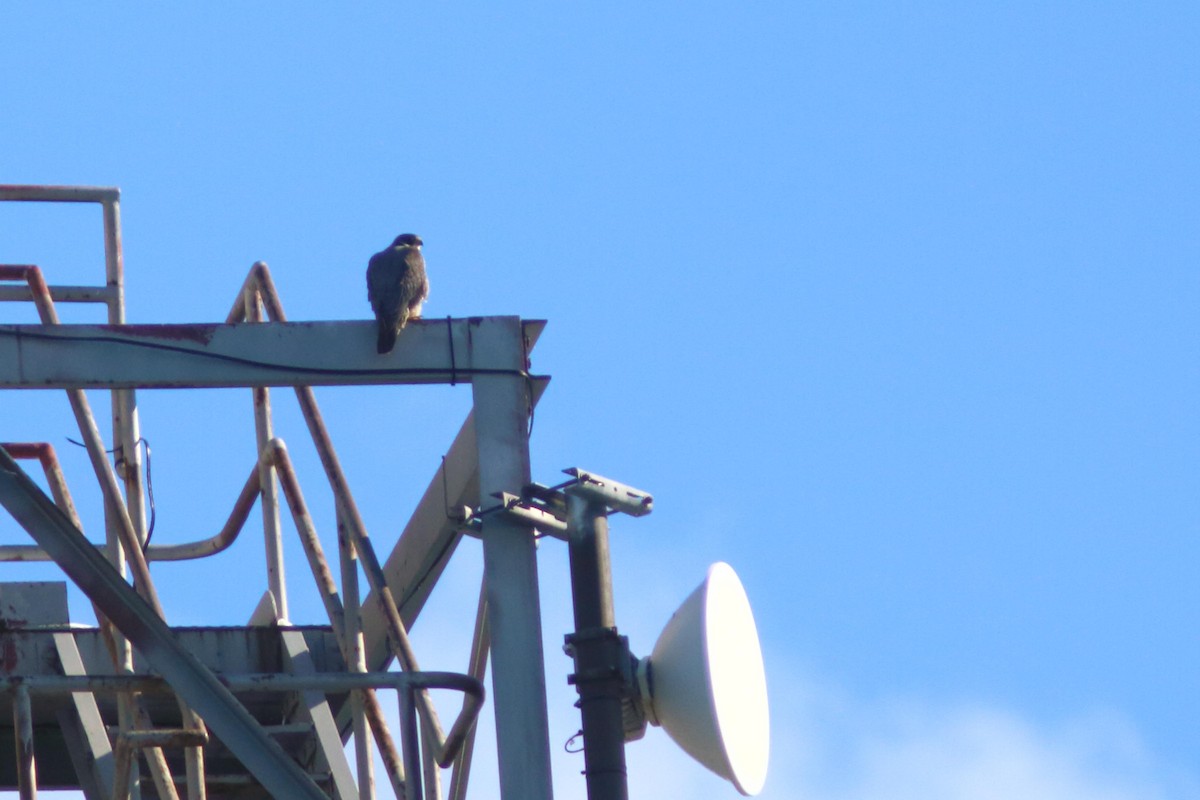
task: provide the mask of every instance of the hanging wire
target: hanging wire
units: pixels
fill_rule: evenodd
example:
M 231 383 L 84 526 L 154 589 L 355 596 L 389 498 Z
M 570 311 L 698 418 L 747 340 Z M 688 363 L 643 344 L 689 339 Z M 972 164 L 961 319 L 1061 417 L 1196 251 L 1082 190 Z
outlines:
M 452 317 L 448 315 L 446 318 L 451 368 L 450 385 L 455 387 L 457 380 L 457 372 L 452 321 Z
M 156 525 L 156 503 L 154 495 L 152 475 L 152 453 L 150 445 L 147 439 L 142 436 L 135 443 L 135 448 L 143 445 L 145 452 L 145 469 L 146 485 L 150 514 L 150 518 L 145 540 L 143 544 L 143 553 L 148 547 Z M 122 445 L 103 452 L 116 455 L 115 464 L 120 465 L 124 460 Z M 68 442 L 74 445 L 86 448 L 86 444 L 65 436 Z
M 528 334 L 522 324 L 522 340 L 524 376 L 527 384 L 527 411 L 528 417 L 527 438 L 531 438 L 533 433 L 535 408 L 534 391 L 534 377 L 529 373 L 531 344 Z
M 146 464 L 145 468 L 146 484 L 150 514 L 150 518 L 143 549 L 143 553 L 148 548 L 155 529 L 156 519 L 156 505 L 153 488 L 151 454 L 149 441 L 142 437 L 135 443 L 135 447 L 139 444 L 144 445 Z

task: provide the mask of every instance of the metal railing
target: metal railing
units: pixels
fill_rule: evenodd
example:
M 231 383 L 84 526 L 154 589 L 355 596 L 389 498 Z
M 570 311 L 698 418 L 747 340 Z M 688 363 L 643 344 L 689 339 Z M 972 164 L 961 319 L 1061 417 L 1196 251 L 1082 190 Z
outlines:
M 351 491 L 310 386 L 296 386 L 296 397 L 335 500 L 339 544 L 340 592 L 326 558 L 284 442 L 274 434 L 269 388 L 251 388 L 258 455 L 222 529 L 213 536 L 181 544 L 147 544 L 135 390 L 113 390 L 113 430 L 119 456 L 114 470 L 85 394 L 80 388 L 66 391 L 106 504 L 106 536 L 102 550 L 123 575 L 127 563 L 137 589 L 161 618 L 163 613 L 149 570 L 149 562 L 205 558 L 222 552 L 236 542 L 257 500 L 261 500 L 269 603 L 261 604 L 278 624 L 288 620 L 288 602 L 283 559 L 279 490 L 287 505 L 348 672 L 342 675 L 270 676 L 267 687 L 331 688 L 334 684 L 351 692 L 351 732 L 356 742 L 358 790 L 362 799 L 375 796 L 370 741 L 374 740 L 396 797 L 423 797 L 422 782 L 432 798 L 441 797 L 439 768 L 453 767 L 450 798 L 464 797 L 489 646 L 486 592 L 481 590 L 467 675 L 421 672 L 400 612 Z M 157 787 L 174 797 L 174 784 L 161 749 L 166 743 L 187 745 L 188 798 L 200 800 L 205 797 L 201 720 L 180 703 L 187 732 L 178 737 L 137 735 L 151 725 L 134 692 L 148 690 L 155 680 L 134 675 L 132 649 L 113 625 L 98 612 L 97 617 L 111 646 L 116 676 L 9 678 L 0 688 L 15 692 L 18 732 L 27 720 L 29 693 L 48 691 L 110 691 L 119 693 L 120 740 L 142 744 Z M 0 301 L 32 301 L 44 326 L 59 324 L 55 302 L 101 303 L 107 307 L 109 324 L 125 324 L 118 190 L 105 188 L 0 186 L 0 200 L 100 203 L 103 209 L 107 283 L 103 286 L 49 286 L 37 265 L 0 265 Z M 260 261 L 252 266 L 226 319 L 227 324 L 286 320 L 284 311 L 267 266 Z M 403 673 L 368 673 L 364 652 L 358 571 L 360 566 L 383 614 L 390 648 Z M 2 445 L 14 457 L 40 460 L 56 503 L 79 528 L 79 520 L 52 447 L 47 443 Z M 443 688 L 437 680 L 449 681 L 465 693 L 462 709 L 448 735 L 444 732 L 427 688 Z M 402 753 L 397 750 L 374 689 L 384 686 L 400 689 Z M 51 561 L 44 549 L 34 545 L 2 545 L 0 562 Z M 232 688 L 251 678 L 218 678 Z M 18 752 L 24 759 L 23 738 L 18 735 Z
M 146 526 L 141 464 L 137 443 L 140 438 L 136 394 L 134 389 L 114 389 L 111 393 L 111 417 L 115 450 L 121 454 L 117 462 L 124 488 L 124 497 L 117 485 L 118 476 L 107 459 L 103 440 L 83 390 L 67 390 L 68 398 L 105 499 L 106 557 L 123 574 L 127 563 L 138 591 L 162 617 L 162 610 L 143 554 Z M 60 322 L 53 304 L 56 295 L 65 301 L 102 303 L 106 308 L 108 324 L 125 324 L 124 273 L 119 190 L 108 187 L 79 187 L 0 185 L 0 201 L 98 203 L 102 210 L 105 259 L 105 283 L 103 287 L 48 287 L 36 265 L 0 266 L 0 280 L 25 282 L 26 287 L 16 287 L 0 300 L 32 299 L 43 325 L 56 325 Z M 98 620 L 112 644 L 111 654 L 116 669 L 132 671 L 133 651 L 120 632 L 100 614 Z M 189 799 L 196 800 L 205 798 L 202 749 L 193 747 L 186 750 Z M 161 749 L 152 748 L 147 751 L 151 772 L 157 786 L 168 787 L 168 795 L 174 797 L 173 782 Z M 145 724 L 146 718 L 133 697 L 122 697 L 119 706 L 119 727 L 124 732 Z M 187 726 L 199 730 L 203 724 L 181 704 Z

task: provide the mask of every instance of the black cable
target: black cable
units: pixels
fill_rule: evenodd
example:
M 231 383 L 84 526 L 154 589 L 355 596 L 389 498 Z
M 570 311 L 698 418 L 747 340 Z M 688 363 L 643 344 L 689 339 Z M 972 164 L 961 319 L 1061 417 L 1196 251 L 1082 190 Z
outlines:
M 453 318 L 447 315 L 446 319 L 447 325 L 449 349 L 451 366 L 451 372 L 450 385 L 455 387 L 457 375 L 453 331 L 452 322 Z
M 146 464 L 145 471 L 147 492 L 150 510 L 150 519 L 146 536 L 143 548 L 144 553 L 148 548 L 155 529 L 156 519 L 156 505 L 154 494 L 152 476 L 151 449 L 148 440 L 143 437 L 137 441 L 144 445 L 146 457 Z
M 529 355 L 531 347 L 529 338 L 525 330 L 524 326 L 522 326 L 522 335 L 523 363 L 526 367 L 524 374 L 527 384 L 527 412 L 528 416 L 527 437 L 531 439 L 534 425 L 535 404 L 534 395 L 534 384 L 533 377 L 528 372 L 528 367 L 530 363 L 530 359 Z

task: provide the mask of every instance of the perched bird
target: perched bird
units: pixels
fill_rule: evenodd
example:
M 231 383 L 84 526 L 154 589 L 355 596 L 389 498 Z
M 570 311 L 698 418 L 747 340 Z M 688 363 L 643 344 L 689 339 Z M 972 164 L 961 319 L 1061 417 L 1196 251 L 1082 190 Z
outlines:
M 384 354 L 393 350 L 398 334 L 410 319 L 420 318 L 422 304 L 430 292 L 421 249 L 422 241 L 416 234 L 402 234 L 393 241 L 392 245 L 371 257 L 367 271 L 368 298 L 378 322 L 377 353 Z

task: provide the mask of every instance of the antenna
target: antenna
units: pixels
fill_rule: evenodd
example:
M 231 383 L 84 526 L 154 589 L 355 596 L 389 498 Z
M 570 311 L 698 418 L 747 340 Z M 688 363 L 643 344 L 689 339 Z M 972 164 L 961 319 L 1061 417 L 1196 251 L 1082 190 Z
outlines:
M 638 688 L 649 722 L 662 727 L 682 749 L 713 772 L 732 782 L 742 795 L 757 795 L 766 779 L 769 751 L 769 716 L 765 674 L 758 635 L 749 600 L 738 577 L 730 565 L 719 561 L 709 568 L 706 578 L 670 618 L 655 645 L 650 657 L 638 663 Z
M 608 537 L 608 516 L 616 511 L 640 518 L 653 510 L 652 495 L 580 468 L 564 470 L 572 479 L 556 487 L 528 486 L 521 498 L 502 495 L 503 509 L 568 542 L 576 630 L 565 637 L 565 651 L 574 658 L 575 670 L 569 679 L 579 692 L 588 800 L 625 800 L 628 796 L 624 743 L 643 737 L 647 723 L 662 727 L 683 750 L 746 795 L 756 795 L 764 785 L 769 757 L 769 716 L 765 674 L 755 622 L 747 595 L 733 568 L 722 562 L 711 565 L 705 579 L 667 622 L 649 657 L 639 660 L 631 654 L 627 638 L 619 634 L 614 619 Z

